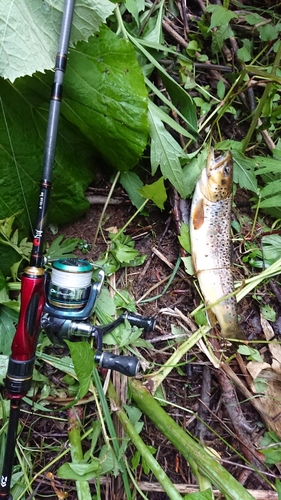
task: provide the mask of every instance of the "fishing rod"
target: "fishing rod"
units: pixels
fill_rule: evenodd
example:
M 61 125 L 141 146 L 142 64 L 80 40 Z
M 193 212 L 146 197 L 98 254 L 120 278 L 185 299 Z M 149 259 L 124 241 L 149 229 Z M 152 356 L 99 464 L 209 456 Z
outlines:
M 55 151 L 62 94 L 62 86 L 64 74 L 66 68 L 68 49 L 74 9 L 75 0 L 65 0 L 57 55 L 56 58 L 54 79 L 52 87 L 43 161 L 42 177 L 40 188 L 36 227 L 34 234 L 30 264 L 24 271 L 21 281 L 21 305 L 19 319 L 11 350 L 5 384 L 7 396 L 11 400 L 9 422 L 3 468 L 0 483 L 0 499 L 11 500 L 10 489 L 15 450 L 18 423 L 22 398 L 26 395 L 31 386 L 33 370 L 35 359 L 35 352 L 40 326 L 40 322 L 45 303 L 45 273 L 43 267 L 43 255 L 44 239 L 47 217 L 48 204 L 50 195 Z
M 100 326 L 92 325 L 89 319 L 104 281 L 104 271 L 99 270 L 97 282 L 92 282 L 93 266 L 86 259 L 72 258 L 58 259 L 53 263 L 51 275 L 43 269 L 46 262 L 44 255 L 44 241 L 53 170 L 63 86 L 63 80 L 66 67 L 75 0 L 65 0 L 64 4 L 60 35 L 55 65 L 54 81 L 52 86 L 48 119 L 37 213 L 37 219 L 29 266 L 24 270 L 21 281 L 21 304 L 18 324 L 12 344 L 5 384 L 6 395 L 11 401 L 3 467 L 0 482 L 0 500 L 13 500 L 10 491 L 21 403 L 23 398 L 31 388 L 36 348 L 40 329 L 44 330 L 53 343 L 64 344 L 64 340 L 94 339 L 96 344 L 95 362 L 101 367 L 118 371 L 127 376 L 135 376 L 139 369 L 139 362 L 136 357 L 118 355 L 103 351 L 103 336 L 124 321 L 150 332 L 155 326 L 155 319 L 127 312 L 108 325 Z

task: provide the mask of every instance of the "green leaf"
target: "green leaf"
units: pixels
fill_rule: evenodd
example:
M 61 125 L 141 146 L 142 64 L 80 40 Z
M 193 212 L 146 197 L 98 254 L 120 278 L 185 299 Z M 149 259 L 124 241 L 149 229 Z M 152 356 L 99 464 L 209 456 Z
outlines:
M 64 258 L 73 257 L 74 255 L 72 252 L 76 249 L 80 241 L 78 238 L 66 238 L 64 241 L 64 236 L 60 235 L 52 242 L 46 254 L 46 258 L 47 257 L 49 261 L 51 261 L 64 257 Z
M 276 320 L 276 313 L 274 309 L 268 304 L 264 305 L 262 305 L 261 304 L 260 309 L 265 319 L 269 321 L 275 322 Z
M 218 30 L 213 33 L 212 48 L 212 50 L 215 54 L 222 50 L 224 43 L 225 40 L 230 38 L 234 36 L 234 34 L 231 28 L 227 25 L 223 25 L 218 28 Z
M 79 128 L 108 162 L 119 170 L 127 170 L 133 167 L 139 159 L 147 143 L 148 133 L 147 107 L 148 97 L 141 69 L 138 64 L 133 46 L 125 40 L 120 38 L 104 25 L 95 37 L 91 37 L 88 43 L 82 42 L 78 43 L 75 50 L 71 50 L 65 78 L 65 85 L 62 112 L 67 119 Z
M 205 12 L 212 12 L 209 30 L 211 30 L 216 27 L 221 27 L 219 26 L 227 25 L 231 19 L 236 18 L 238 18 L 238 15 L 222 6 L 217 4 L 215 5 L 209 5 L 205 8 Z
M 183 221 L 181 224 L 180 232 L 180 236 L 178 237 L 180 244 L 184 250 L 191 254 L 191 248 L 190 233 L 190 229 Z
M 193 130 L 196 131 L 197 127 L 196 112 L 196 108 L 194 102 L 191 97 L 185 89 L 179 85 L 176 81 L 170 78 L 166 73 L 162 72 L 161 74 L 161 78 L 166 88 L 175 107 L 180 110 L 181 114 L 183 115 L 187 122 L 192 124 Z
M 254 164 L 252 160 L 247 158 L 241 153 L 237 150 L 233 149 L 232 152 L 233 159 L 235 163 L 234 174 L 234 182 L 238 183 L 241 188 L 245 188 L 256 193 L 258 189 L 256 176 L 254 170 Z
M 257 14 L 258 13 L 254 13 L 252 14 L 246 14 L 245 17 L 245 21 L 249 24 L 254 26 L 259 23 L 264 22 L 264 18 Z
M 2 218 L 16 213 L 15 222 L 21 231 L 28 232 L 30 228 L 27 210 L 34 224 L 36 216 L 45 141 L 47 119 L 49 104 L 49 90 L 54 76 L 49 72 L 47 75 L 37 75 L 32 78 L 28 77 L 17 79 L 14 85 L 10 83 L 0 79 L 0 92 L 5 113 L 5 117 L 0 106 L 0 137 L 1 147 L 0 151 L 1 177 L 3 181 L 1 188 L 0 211 Z M 93 168 L 89 161 L 93 153 L 77 129 L 75 129 L 61 117 L 57 142 L 53 186 L 49 216 L 49 221 L 54 220 L 59 223 L 67 222 L 86 211 L 89 205 L 84 195 L 84 191 L 94 177 Z M 9 136 L 12 136 L 12 144 L 15 156 L 16 165 L 13 158 Z
M 140 26 L 140 14 L 145 8 L 145 1 L 143 0 L 125 0 L 126 9 L 131 13 L 138 27 Z
M 184 496 L 184 500 L 213 500 L 213 493 L 211 489 L 209 487 L 208 489 L 203 491 L 192 493 L 189 494 Z
M 184 185 L 184 190 L 185 196 L 189 196 L 193 191 L 197 181 L 201 174 L 201 172 L 206 166 L 207 159 L 208 153 L 208 148 L 204 148 L 198 155 L 185 165 L 183 169 Z
M 1 305 L 0 308 L 0 353 L 4 355 L 9 355 L 11 351 L 11 346 L 12 342 L 15 332 L 15 325 L 18 320 L 18 313 L 7 307 Z
M 79 392 L 77 396 L 79 399 L 83 398 L 88 391 L 90 385 L 92 372 L 94 365 L 94 356 L 92 348 L 88 342 L 72 342 L 65 340 L 68 346 L 70 351 L 71 357 L 78 380 L 80 384 Z
M 93 458 L 89 464 L 81 463 L 71 463 L 73 462 L 63 464 L 57 471 L 58 477 L 65 479 L 77 481 L 88 481 L 95 478 L 99 472 L 100 462 L 98 458 Z
M 120 178 L 120 182 L 123 188 L 125 189 L 129 196 L 132 203 L 136 208 L 140 208 L 144 201 L 143 197 L 140 195 L 138 190 L 142 188 L 143 187 L 143 183 L 137 174 L 133 172 L 129 171 L 127 172 L 122 172 Z
M 276 488 L 278 496 L 278 500 L 281 500 L 281 481 L 278 479 L 276 479 Z
M 237 52 L 237 55 L 238 57 L 242 62 L 246 62 L 251 60 L 252 56 L 251 56 L 253 45 L 250 39 L 242 39 L 241 42 L 243 43 L 243 47 L 239 48 Z
M 163 177 L 161 177 L 156 181 L 152 184 L 148 185 L 145 185 L 143 188 L 139 189 L 140 194 L 146 198 L 147 198 L 153 201 L 158 208 L 163 209 L 164 209 L 164 203 L 165 203 L 167 199 L 167 195 Z
M 18 0 L 12 3 L 8 0 L 1 0 L 0 5 L 0 34 L 1 42 L 0 75 L 12 82 L 18 77 L 26 75 L 31 75 L 37 71 L 43 71 L 53 68 L 58 44 L 64 0 L 46 0 L 42 2 L 35 0 Z M 73 45 L 80 39 L 87 40 L 99 27 L 113 11 L 114 5 L 108 0 L 102 0 L 95 2 L 85 0 L 81 3 L 76 5 L 71 34 L 71 40 Z
M 263 361 L 260 354 L 258 350 L 245 345 L 239 345 L 238 352 L 243 355 L 247 356 L 248 359 L 254 361 L 261 362 Z
M 179 193 L 181 197 L 185 197 L 184 188 L 183 190 L 184 182 L 183 171 L 180 163 L 179 158 L 185 158 L 186 155 L 180 146 L 165 128 L 162 122 L 153 112 L 149 111 L 149 116 L 151 140 L 151 160 L 152 174 L 154 175 L 159 165 L 164 178 L 169 180 Z
M 278 36 L 279 30 L 277 26 L 273 26 L 270 24 L 266 24 L 266 25 L 258 27 L 258 31 L 260 35 L 260 39 L 265 42 L 271 42 L 276 39 L 278 38 Z
M 275 262 L 280 258 L 281 258 L 281 236 L 277 234 L 271 234 L 273 235 L 269 235 L 262 237 L 262 245 L 263 257 L 265 261 L 269 264 L 273 264 Z

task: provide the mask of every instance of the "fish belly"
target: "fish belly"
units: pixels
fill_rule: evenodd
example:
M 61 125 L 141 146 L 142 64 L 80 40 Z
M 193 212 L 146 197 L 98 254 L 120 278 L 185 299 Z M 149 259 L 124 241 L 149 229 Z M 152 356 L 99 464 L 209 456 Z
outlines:
M 203 196 L 197 184 L 195 191 L 192 204 L 190 229 L 193 263 L 203 297 L 207 306 L 212 305 L 208 312 L 209 319 L 212 326 L 216 323 L 219 323 L 222 336 L 226 338 L 242 338 L 242 333 L 238 323 L 236 297 L 233 296 L 223 300 L 221 299 L 234 291 L 234 286 L 231 268 L 231 249 L 230 228 L 231 206 L 231 197 L 217 202 L 211 202 L 203 197 Z

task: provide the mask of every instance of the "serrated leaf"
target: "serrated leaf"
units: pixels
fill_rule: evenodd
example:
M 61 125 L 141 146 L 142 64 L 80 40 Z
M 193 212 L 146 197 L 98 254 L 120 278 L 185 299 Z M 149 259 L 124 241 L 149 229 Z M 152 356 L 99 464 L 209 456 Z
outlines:
M 278 195 L 276 195 L 261 201 L 259 205 L 260 208 L 276 208 L 281 206 L 281 203 L 280 194 Z
M 18 320 L 18 313 L 12 309 L 1 305 L 0 308 L 0 353 L 4 355 L 9 355 L 11 351 L 11 346 L 12 342 L 15 332 L 15 326 Z
M 74 255 L 72 252 L 76 249 L 80 240 L 76 238 L 66 238 L 65 240 L 63 235 L 60 235 L 52 242 L 46 254 L 47 257 L 49 261 L 58 259 L 64 257 L 64 258 L 73 257 Z
M 164 203 L 165 203 L 167 199 L 167 195 L 163 177 L 161 177 L 156 181 L 152 184 L 148 185 L 146 185 L 142 188 L 138 190 L 142 196 L 151 200 L 155 203 L 155 205 L 161 209 L 164 209 Z
M 43 72 L 47 69 L 53 68 L 58 45 L 64 0 L 46 0 L 39 2 L 35 0 L 18 0 L 14 2 L 3 0 L 0 4 L 0 34 L 1 42 L 0 75 L 12 82 L 17 78 L 26 75 L 31 75 L 37 71 Z M 87 40 L 99 27 L 113 11 L 114 5 L 108 0 L 102 0 L 95 2 L 84 0 L 80 4 L 76 4 L 71 33 L 71 40 L 73 45 L 80 39 Z
M 254 170 L 254 163 L 251 159 L 247 159 L 244 155 L 237 150 L 232 150 L 232 154 L 234 162 L 234 182 L 238 183 L 241 188 L 247 189 L 256 193 L 258 189 L 256 176 Z
M 94 354 L 92 348 L 88 342 L 74 342 L 66 341 L 70 351 L 71 357 L 78 380 L 80 385 L 79 390 L 77 397 L 80 399 L 84 397 L 88 390 L 90 385 L 92 372 L 94 365 Z
M 136 173 L 129 171 L 127 172 L 122 172 L 120 178 L 120 183 L 124 189 L 125 189 L 129 196 L 132 203 L 136 208 L 140 208 L 144 201 L 144 198 L 140 195 L 138 190 L 142 188 L 143 187 L 143 183 L 140 178 Z
M 168 179 L 177 190 L 182 198 L 186 197 L 183 189 L 184 183 L 183 171 L 180 163 L 179 158 L 186 158 L 186 155 L 180 146 L 165 128 L 162 122 L 153 112 L 149 111 L 149 116 L 151 140 L 151 160 L 152 174 L 154 174 L 159 166 L 165 179 Z
M 99 152 L 106 158 L 109 163 L 119 170 L 127 170 L 133 167 L 139 159 L 147 143 L 148 133 L 147 107 L 148 97 L 141 69 L 138 64 L 135 52 L 132 45 L 125 40 L 120 38 L 104 25 L 97 36 L 91 37 L 88 43 L 82 42 L 78 43 L 75 50 L 71 51 L 65 77 L 65 86 L 62 112 L 66 118 L 81 130 Z

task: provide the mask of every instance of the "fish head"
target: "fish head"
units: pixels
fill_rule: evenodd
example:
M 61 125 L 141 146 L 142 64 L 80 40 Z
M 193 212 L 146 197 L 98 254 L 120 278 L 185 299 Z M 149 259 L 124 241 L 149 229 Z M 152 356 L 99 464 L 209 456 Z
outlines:
M 203 170 L 200 182 L 200 187 L 201 191 L 208 200 L 212 202 L 216 202 L 227 198 L 232 195 L 233 177 L 233 166 L 231 153 L 229 152 L 217 158 L 215 158 L 213 149 L 211 149 L 207 159 L 207 167 Z

